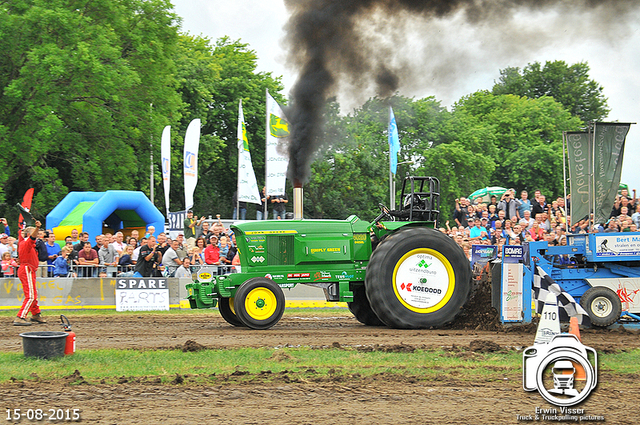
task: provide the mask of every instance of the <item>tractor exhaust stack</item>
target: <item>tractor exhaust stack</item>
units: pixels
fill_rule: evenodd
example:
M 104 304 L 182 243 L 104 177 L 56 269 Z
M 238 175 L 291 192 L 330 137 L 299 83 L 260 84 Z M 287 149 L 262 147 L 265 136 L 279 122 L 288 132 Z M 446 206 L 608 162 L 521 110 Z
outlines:
M 303 219 L 303 188 L 302 184 L 298 181 L 294 181 L 293 197 L 293 201 L 294 219 Z

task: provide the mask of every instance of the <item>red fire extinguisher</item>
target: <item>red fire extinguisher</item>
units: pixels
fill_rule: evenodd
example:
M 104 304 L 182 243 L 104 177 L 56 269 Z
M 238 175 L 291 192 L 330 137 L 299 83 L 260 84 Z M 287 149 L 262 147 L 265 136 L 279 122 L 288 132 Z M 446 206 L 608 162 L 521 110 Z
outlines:
M 70 323 L 67 317 L 61 314 L 61 324 L 64 331 L 68 332 L 66 340 L 64 355 L 70 355 L 75 353 L 76 345 L 76 334 L 72 331 Z

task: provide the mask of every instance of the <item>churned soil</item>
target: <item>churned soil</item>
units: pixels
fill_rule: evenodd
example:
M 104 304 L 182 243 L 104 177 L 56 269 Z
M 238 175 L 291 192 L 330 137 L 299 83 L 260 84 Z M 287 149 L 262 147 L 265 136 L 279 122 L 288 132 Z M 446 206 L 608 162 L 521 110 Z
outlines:
M 196 423 L 247 424 L 277 423 L 282 424 L 511 424 L 524 422 L 516 416 L 535 415 L 536 408 L 552 409 L 537 392 L 524 392 L 520 373 L 508 372 L 501 380 L 472 382 L 464 378 L 464 371 L 444 372 L 431 381 L 403 374 L 381 374 L 370 376 L 337 374 L 321 375 L 308 370 L 301 372 L 289 371 L 241 376 L 230 374 L 207 384 L 194 377 L 176 375 L 171 383 L 161 383 L 158 377 L 123 378 L 109 383 L 86 382 L 79 371 L 63 379 L 43 381 L 37 378 L 0 384 L 1 414 L 8 408 L 80 409 L 83 423 L 110 424 L 192 424 Z M 352 347 L 359 350 L 406 351 L 440 348 L 459 356 L 462 346 L 465 352 L 488 353 L 508 349 L 519 349 L 532 345 L 535 330 L 533 326 L 503 327 L 489 317 L 481 322 L 466 314 L 444 329 L 404 330 L 364 326 L 346 312 L 329 318 L 297 315 L 295 310 L 289 310 L 277 325 L 265 332 L 230 326 L 215 311 L 185 314 L 160 314 L 68 315 L 78 336 L 77 350 L 110 348 L 127 349 L 158 349 L 177 348 L 187 351 L 249 347 L 307 346 L 314 347 Z M 611 376 L 601 370 L 598 387 L 580 407 L 588 414 L 605 417 L 607 423 L 637 423 L 636 405 L 640 395 L 639 377 L 631 374 Z M 640 347 L 640 336 L 633 330 L 617 329 L 613 330 L 582 330 L 582 342 L 594 348 L 601 354 Z M 27 330 L 61 330 L 58 322 L 29 328 L 12 327 L 7 317 L 5 325 L 0 327 L 0 342 L 4 352 L 21 352 L 22 344 L 18 334 Z M 282 363 L 287 358 L 273 358 Z

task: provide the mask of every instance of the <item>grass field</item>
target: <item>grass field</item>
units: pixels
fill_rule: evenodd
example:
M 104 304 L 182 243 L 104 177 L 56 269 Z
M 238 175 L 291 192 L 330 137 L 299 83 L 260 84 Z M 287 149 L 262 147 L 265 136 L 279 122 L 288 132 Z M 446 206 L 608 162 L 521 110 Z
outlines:
M 207 381 L 228 375 L 276 374 L 286 370 L 290 373 L 305 373 L 312 370 L 314 374 L 327 375 L 334 374 L 358 374 L 364 376 L 385 373 L 395 373 L 423 379 L 433 378 L 442 373 L 458 373 L 466 379 L 473 380 L 480 378 L 484 380 L 503 379 L 507 376 L 520 373 L 521 353 L 514 350 L 502 353 L 478 354 L 462 351 L 454 354 L 445 350 L 403 352 L 359 351 L 355 349 L 342 349 L 334 348 L 320 349 L 301 348 L 253 349 L 244 348 L 232 350 L 203 350 L 196 352 L 184 352 L 180 350 L 157 350 L 149 351 L 127 350 L 103 350 L 83 351 L 70 356 L 49 360 L 31 359 L 17 353 L 0 353 L 0 382 L 37 378 L 46 380 L 57 379 L 73 374 L 78 369 L 86 381 L 116 380 L 123 376 L 130 377 L 152 376 L 171 381 L 176 374 L 198 376 Z
M 303 377 L 311 372 L 314 376 L 357 375 L 365 377 L 381 374 L 397 374 L 421 380 L 438 379 L 439 375 L 446 375 L 460 380 L 485 381 L 520 379 L 522 371 L 522 349 L 500 348 L 496 351 L 474 351 L 467 346 L 421 349 L 410 346 L 372 348 L 367 346 L 292 347 L 209 349 L 194 342 L 194 347 L 177 347 L 173 349 L 113 349 L 81 350 L 73 355 L 49 360 L 27 358 L 21 353 L 0 351 L 0 383 L 18 380 L 55 380 L 73 375 L 77 369 L 86 382 L 116 382 L 123 377 L 133 378 L 138 377 L 154 378 L 162 382 L 172 382 L 177 375 L 189 376 L 191 380 L 213 382 L 230 377 L 241 380 L 261 379 L 268 380 L 270 376 L 285 372 Z M 640 374 L 640 349 L 612 352 L 600 357 L 598 370 L 615 374 Z M 73 316 L 107 316 L 128 315 L 143 316 L 147 314 L 179 315 L 202 314 L 199 310 L 172 310 L 164 312 L 117 312 L 106 310 L 79 310 L 72 312 Z M 341 317 L 351 315 L 345 308 L 329 309 L 287 309 L 285 315 L 292 317 Z M 47 311 L 47 317 L 52 321 L 69 311 Z M 10 317 L 14 312 L 1 311 L 0 316 Z
M 87 382 L 111 382 L 126 377 L 157 377 L 163 382 L 173 380 L 177 374 L 189 376 L 193 379 L 209 382 L 234 376 L 244 376 L 246 380 L 260 374 L 261 379 L 279 373 L 325 375 L 349 375 L 370 376 L 380 374 L 397 374 L 426 380 L 437 379 L 439 375 L 445 374 L 464 381 L 488 381 L 518 379 L 522 372 L 522 351 L 516 349 L 502 350 L 490 353 L 476 353 L 467 348 L 422 350 L 409 349 L 389 350 L 377 350 L 369 348 L 329 347 L 320 349 L 307 347 L 249 348 L 214 350 L 201 347 L 192 352 L 177 349 L 157 350 L 82 350 L 73 355 L 47 360 L 27 358 L 21 353 L 0 353 L 0 382 L 30 379 L 54 380 L 69 376 L 78 370 Z M 599 359 L 599 371 L 614 374 L 640 374 L 640 350 L 634 350 L 607 354 L 605 359 Z

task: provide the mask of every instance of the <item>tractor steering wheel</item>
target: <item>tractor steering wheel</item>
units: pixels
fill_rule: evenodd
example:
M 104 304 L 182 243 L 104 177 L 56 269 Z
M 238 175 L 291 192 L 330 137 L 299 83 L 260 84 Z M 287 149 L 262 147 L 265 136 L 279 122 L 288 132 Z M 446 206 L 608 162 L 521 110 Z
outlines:
M 389 209 L 384 205 L 381 202 L 379 205 L 381 211 L 380 215 L 375 218 L 374 223 L 376 223 L 386 217 L 390 220 L 392 221 L 394 220 L 390 213 Z

